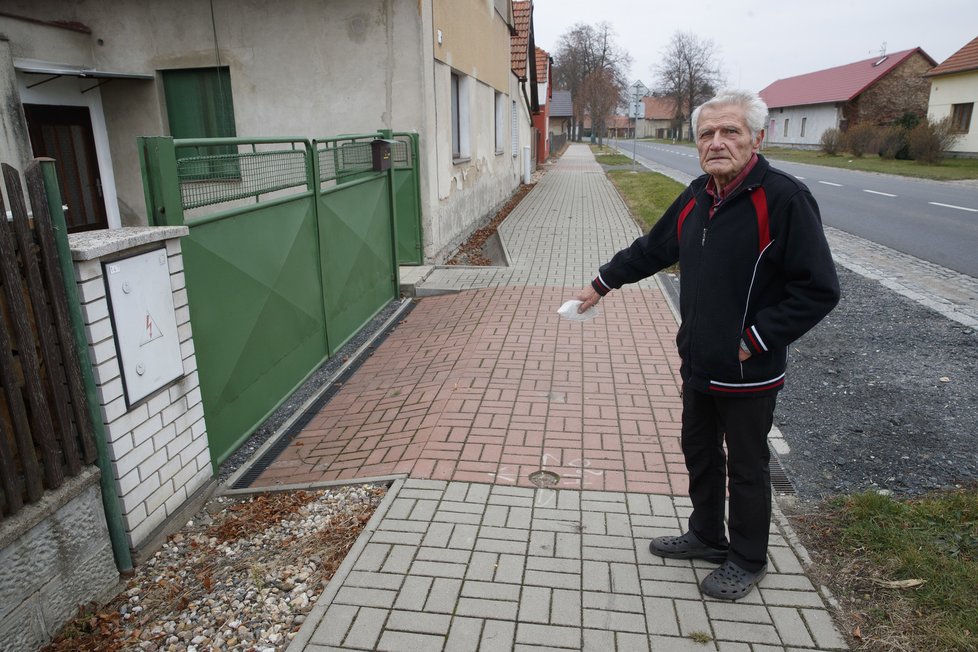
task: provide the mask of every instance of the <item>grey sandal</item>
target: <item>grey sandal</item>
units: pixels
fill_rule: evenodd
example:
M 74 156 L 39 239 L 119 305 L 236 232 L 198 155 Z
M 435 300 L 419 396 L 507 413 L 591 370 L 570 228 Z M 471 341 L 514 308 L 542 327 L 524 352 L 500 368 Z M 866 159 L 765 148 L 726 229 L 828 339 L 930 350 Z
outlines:
M 692 532 L 687 532 L 681 536 L 663 536 L 654 538 L 650 543 L 650 552 L 658 556 L 675 559 L 701 559 L 717 563 L 723 562 L 727 556 L 726 549 L 715 548 L 703 543 Z
M 747 571 L 727 559 L 723 564 L 708 575 L 702 582 L 700 586 L 703 593 L 711 597 L 724 600 L 737 600 L 749 594 L 756 584 L 760 582 L 766 574 L 767 566 L 763 566 L 759 571 L 753 572 Z

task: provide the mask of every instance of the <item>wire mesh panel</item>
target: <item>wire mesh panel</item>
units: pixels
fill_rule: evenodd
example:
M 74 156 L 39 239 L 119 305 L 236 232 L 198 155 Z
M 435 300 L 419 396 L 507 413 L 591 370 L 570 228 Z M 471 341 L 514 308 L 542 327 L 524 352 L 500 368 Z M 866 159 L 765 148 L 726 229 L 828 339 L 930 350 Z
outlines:
M 316 144 L 320 170 L 320 184 L 326 184 L 332 181 L 339 183 L 349 180 L 350 177 L 373 171 L 371 142 L 374 138 L 344 141 L 317 141 Z
M 413 166 L 411 146 L 409 141 L 403 140 L 399 137 L 395 137 L 391 147 L 391 154 L 392 166 L 396 169 L 410 168 Z
M 257 201 L 264 195 L 274 192 L 297 187 L 308 187 L 308 163 L 306 149 L 280 149 L 280 142 L 277 149 L 258 151 L 256 144 L 240 145 L 230 148 L 239 150 L 225 153 L 212 153 L 215 147 L 182 146 L 177 143 L 177 171 L 183 208 L 186 210 L 253 197 Z

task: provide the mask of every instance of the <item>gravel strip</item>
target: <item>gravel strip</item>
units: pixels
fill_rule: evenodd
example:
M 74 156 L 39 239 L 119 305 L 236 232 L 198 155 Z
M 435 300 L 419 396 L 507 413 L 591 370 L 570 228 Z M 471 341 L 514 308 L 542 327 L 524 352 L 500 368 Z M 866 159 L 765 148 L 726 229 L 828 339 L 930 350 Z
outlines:
M 868 490 L 880 490 L 906 496 L 978 482 L 978 391 L 975 384 L 978 367 L 978 335 L 974 330 L 942 316 L 866 278 L 839 267 L 843 297 L 838 307 L 820 324 L 791 347 L 786 388 L 780 393 L 775 420 L 792 450 L 780 459 L 800 498 L 809 499 Z
M 200 652 L 213 649 L 270 651 L 284 649 L 292 639 L 385 494 L 386 487 L 375 485 L 355 485 L 323 490 L 262 494 L 239 500 L 224 496 L 214 500 L 137 570 L 122 593 L 96 613 L 86 613 L 67 625 L 48 648 L 48 652 L 126 650 Z

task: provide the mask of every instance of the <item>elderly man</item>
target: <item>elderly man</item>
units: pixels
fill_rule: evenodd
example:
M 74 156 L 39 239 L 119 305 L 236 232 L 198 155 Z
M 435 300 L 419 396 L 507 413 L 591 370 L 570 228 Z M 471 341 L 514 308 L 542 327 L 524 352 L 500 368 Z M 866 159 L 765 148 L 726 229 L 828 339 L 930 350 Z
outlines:
M 692 182 L 667 210 L 651 231 L 615 255 L 579 295 L 582 313 L 610 291 L 645 278 L 679 261 L 681 282 L 680 311 L 682 320 L 677 337 L 681 366 L 683 408 L 681 442 L 689 477 L 689 493 L 694 508 L 685 535 L 657 537 L 649 543 L 652 554 L 675 559 L 702 559 L 723 564 L 702 580 L 701 591 L 714 598 L 735 600 L 747 595 L 765 574 L 771 512 L 768 437 L 778 392 L 784 383 L 788 345 L 818 323 L 839 301 L 839 285 L 816 203 L 808 189 L 794 177 L 772 168 L 758 153 L 768 108 L 755 93 L 727 90 L 695 109 L 691 120 L 703 175 Z M 729 543 L 724 529 L 725 498 L 729 476 Z

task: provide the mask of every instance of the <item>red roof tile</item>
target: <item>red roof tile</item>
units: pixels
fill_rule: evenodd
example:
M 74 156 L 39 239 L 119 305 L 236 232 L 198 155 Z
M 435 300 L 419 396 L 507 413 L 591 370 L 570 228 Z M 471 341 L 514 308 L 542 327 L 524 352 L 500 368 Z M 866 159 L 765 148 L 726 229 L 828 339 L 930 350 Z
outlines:
M 524 81 L 527 77 L 527 64 L 530 26 L 532 15 L 532 0 L 516 1 L 512 2 L 514 20 L 515 34 L 511 36 L 511 68 L 518 78 Z
M 549 60 L 550 58 L 549 53 L 542 49 L 543 48 L 536 47 L 536 60 L 537 82 L 543 84 L 548 82 Z
M 883 57 L 876 57 L 845 65 L 776 81 L 759 92 L 769 108 L 850 101 L 901 63 L 915 53 L 919 53 L 934 65 L 937 63 L 919 47 L 889 54 Z
M 946 60 L 939 65 L 929 71 L 925 76 L 931 76 L 969 71 L 978 70 L 978 36 L 952 55 Z

